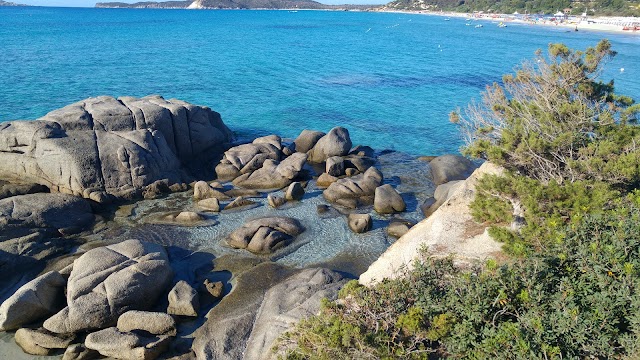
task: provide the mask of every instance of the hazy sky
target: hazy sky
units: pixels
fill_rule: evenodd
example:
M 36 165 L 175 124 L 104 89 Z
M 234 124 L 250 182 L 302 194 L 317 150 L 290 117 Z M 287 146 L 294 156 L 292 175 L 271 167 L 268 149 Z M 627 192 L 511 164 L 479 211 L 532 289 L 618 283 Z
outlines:
M 130 3 L 138 2 L 143 0 L 7 0 L 9 1 L 27 5 L 48 6 L 56 6 L 79 7 L 93 7 L 96 2 L 101 2 L 116 1 Z M 329 4 L 342 4 L 346 3 L 357 4 L 380 4 L 388 2 L 384 0 L 315 0 L 322 3 Z M 154 0 L 158 2 L 162 0 Z

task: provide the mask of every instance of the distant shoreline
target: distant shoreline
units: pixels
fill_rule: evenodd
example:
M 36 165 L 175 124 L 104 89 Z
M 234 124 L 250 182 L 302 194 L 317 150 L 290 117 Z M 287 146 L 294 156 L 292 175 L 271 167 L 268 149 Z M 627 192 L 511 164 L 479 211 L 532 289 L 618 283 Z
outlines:
M 586 20 L 577 21 L 571 18 L 560 21 L 555 21 L 540 19 L 525 18 L 522 16 L 503 14 L 476 14 L 452 12 L 434 12 L 423 10 L 416 11 L 406 10 L 380 9 L 375 12 L 429 15 L 443 17 L 450 17 L 471 19 L 473 21 L 485 21 L 500 22 L 507 26 L 512 24 L 564 28 L 579 31 L 605 32 L 609 33 L 633 35 L 640 35 L 640 18 L 626 17 L 591 17 Z M 639 30 L 624 30 L 625 26 L 634 26 Z

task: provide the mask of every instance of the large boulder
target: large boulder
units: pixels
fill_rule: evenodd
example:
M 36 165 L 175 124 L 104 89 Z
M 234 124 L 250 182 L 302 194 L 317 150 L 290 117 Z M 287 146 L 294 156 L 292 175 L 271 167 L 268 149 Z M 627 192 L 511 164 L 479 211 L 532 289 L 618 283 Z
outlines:
M 342 127 L 335 127 L 329 131 L 326 135 L 319 139 L 312 149 L 308 153 L 310 162 L 316 163 L 320 163 L 325 161 L 332 156 L 344 156 L 348 154 L 352 146 L 348 130 Z
M 40 231 L 54 235 L 77 232 L 84 229 L 93 223 L 94 217 L 91 207 L 86 200 L 74 196 L 63 194 L 38 193 L 16 196 L 0 200 L 0 241 L 23 236 Z
M 261 168 L 251 173 L 247 173 L 240 176 L 233 180 L 233 184 L 239 187 L 253 189 L 279 189 L 291 184 L 301 171 L 307 159 L 307 155 L 303 153 L 294 153 L 279 163 L 270 159 L 265 160 Z
M 491 238 L 485 225 L 479 224 L 474 221 L 469 206 L 475 197 L 477 190 L 478 179 L 487 174 L 501 174 L 503 169 L 491 163 L 485 163 L 466 180 L 458 184 L 449 198 L 431 216 L 414 226 L 397 241 L 392 244 L 359 278 L 359 282 L 364 285 L 369 285 L 379 282 L 386 278 L 392 279 L 402 275 L 404 271 L 412 269 L 416 260 L 420 258 L 422 249 L 427 248 L 430 255 L 437 256 L 447 256 L 454 254 L 458 262 L 483 260 L 500 253 L 502 245 Z
M 320 310 L 322 299 L 336 300 L 339 289 L 347 282 L 340 274 L 323 268 L 312 268 L 303 270 L 268 290 L 258 311 L 252 331 L 248 341 L 244 359 L 249 360 L 258 360 L 276 358 L 272 354 L 271 349 L 280 335 L 291 328 L 299 321 L 317 314 Z
M 283 156 L 282 151 L 283 148 L 279 137 L 272 135 L 255 139 L 252 143 L 235 146 L 225 152 L 222 161 L 217 165 L 215 170 L 218 178 L 222 180 L 231 180 L 240 175 L 250 173 L 262 167 L 266 159 L 270 159 L 278 162 Z
M 24 285 L 10 297 L 0 305 L 0 331 L 15 330 L 25 325 L 48 317 L 56 313 L 64 307 L 64 288 L 66 284 L 66 280 L 58 271 L 50 271 L 38 277 Z
M 295 147 L 295 151 L 305 153 L 312 149 L 321 138 L 327 134 L 319 131 L 308 130 L 304 129 L 300 134 L 294 141 Z
M 121 315 L 118 319 L 117 324 L 117 328 L 120 332 L 145 331 L 154 335 L 160 335 L 175 336 L 177 332 L 176 327 L 176 323 L 172 316 L 165 313 L 157 312 L 140 311 L 132 310 Z
M 372 229 L 373 221 L 369 214 L 358 214 L 352 213 L 354 214 L 349 214 L 347 219 L 349 228 L 356 233 L 364 233 Z
M 341 179 L 331 184 L 323 193 L 324 198 L 328 201 L 349 208 L 355 208 L 362 205 L 369 205 L 373 203 L 375 190 L 381 185 L 383 178 L 382 174 L 376 168 L 371 167 L 363 174 L 348 178 Z
M 57 333 L 69 333 L 104 328 L 115 325 L 119 316 L 129 310 L 145 310 L 154 306 L 157 299 L 164 293 L 171 282 L 173 275 L 165 249 L 160 245 L 133 240 L 128 240 L 117 244 L 93 249 L 76 259 L 68 281 L 67 294 L 67 307 L 45 321 L 44 326 L 47 330 Z
M 406 210 L 406 205 L 403 199 L 397 191 L 389 184 L 384 185 L 380 186 L 375 189 L 374 206 L 375 211 L 380 214 L 390 214 L 398 212 L 402 212 Z
M 430 165 L 433 181 L 436 186 L 442 184 L 455 180 L 463 180 L 469 177 L 476 168 L 476 165 L 463 156 L 451 154 L 439 156 L 430 161 L 429 165 Z
M 196 106 L 177 100 L 166 100 L 159 96 L 152 96 L 141 98 L 124 97 L 117 99 L 105 96 L 90 98 L 54 111 L 35 121 L 13 121 L 0 124 L 0 150 L 3 154 L 3 160 L 0 164 L 0 179 L 41 184 L 55 191 L 89 198 L 99 202 L 107 202 L 111 197 L 128 198 L 140 195 L 145 187 L 163 179 L 170 185 L 191 180 L 184 171 L 189 164 L 218 156 L 224 147 L 232 138 L 231 132 L 222 122 L 220 115 L 205 107 Z
M 64 349 L 74 341 L 75 337 L 73 334 L 58 334 L 52 333 L 44 329 L 35 329 L 21 328 L 16 331 L 15 336 L 15 341 L 26 353 L 34 355 L 41 355 L 45 356 L 50 354 L 51 350 L 56 349 Z
M 282 217 L 268 217 L 251 220 L 247 222 L 240 228 L 231 233 L 227 239 L 227 243 L 234 248 L 246 249 L 254 253 L 263 254 L 269 254 L 291 242 L 294 238 L 305 230 L 298 220 L 292 218 Z
M 167 313 L 172 315 L 197 317 L 200 305 L 197 291 L 187 282 L 183 280 L 179 280 L 169 293 L 168 298 L 169 303 L 167 309 Z

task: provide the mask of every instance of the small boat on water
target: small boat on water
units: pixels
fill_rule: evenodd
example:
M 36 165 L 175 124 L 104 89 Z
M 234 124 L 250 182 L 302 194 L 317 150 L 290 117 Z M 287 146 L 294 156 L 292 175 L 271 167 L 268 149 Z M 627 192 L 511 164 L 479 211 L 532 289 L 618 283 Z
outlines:
M 467 26 L 471 26 L 473 24 L 469 23 L 464 24 Z
M 498 25 L 499 28 L 504 28 L 508 26 L 502 22 L 501 21 Z
M 450 21 L 450 19 L 449 18 L 445 18 L 444 21 Z
M 477 25 L 475 25 L 475 28 L 481 28 L 484 26 L 480 24 Z

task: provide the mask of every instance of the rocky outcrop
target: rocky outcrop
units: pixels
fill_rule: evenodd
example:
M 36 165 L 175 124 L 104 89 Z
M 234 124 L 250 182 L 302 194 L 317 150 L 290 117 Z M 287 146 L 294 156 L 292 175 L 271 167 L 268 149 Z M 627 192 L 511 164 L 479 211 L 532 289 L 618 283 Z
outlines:
M 372 166 L 363 174 L 348 178 L 341 179 L 331 184 L 323 193 L 325 199 L 333 203 L 349 208 L 356 208 L 361 205 L 369 205 L 373 203 L 375 191 L 377 187 L 381 185 L 383 178 L 382 173 Z
M 128 240 L 117 244 L 90 250 L 76 260 L 67 284 L 67 307 L 45 321 L 43 326 L 51 332 L 64 334 L 104 328 L 115 325 L 119 316 L 129 310 L 146 310 L 153 306 L 161 294 L 165 293 L 173 275 L 166 252 L 162 246 L 133 240 Z
M 298 220 L 292 218 L 282 217 L 269 217 L 249 221 L 229 235 L 227 242 L 231 247 L 242 249 L 246 249 L 254 253 L 261 254 L 269 254 L 291 242 L 294 238 L 305 230 Z
M 230 131 L 223 123 L 219 115 L 208 108 L 189 104 L 178 100 L 166 100 L 159 96 L 152 96 L 141 98 L 123 97 L 116 99 L 112 97 L 102 96 L 95 98 L 90 98 L 51 112 L 37 121 L 15 121 L 0 123 L 0 151 L 4 160 L 0 163 L 0 179 L 41 184 L 56 192 L 72 194 L 100 202 L 107 202 L 111 197 L 128 198 L 139 196 L 146 187 L 157 181 L 166 181 L 169 185 L 189 181 L 189 176 L 184 172 L 188 165 L 216 157 L 232 137 Z
M 252 172 L 241 175 L 233 180 L 233 184 L 239 187 L 253 189 L 279 189 L 287 186 L 291 184 L 301 171 L 307 159 L 307 155 L 302 153 L 295 153 L 285 159 L 279 163 L 270 159 L 265 160 L 262 167 Z
M 455 180 L 463 180 L 469 177 L 476 168 L 476 165 L 472 163 L 469 159 L 459 155 L 448 154 L 446 155 L 439 156 L 430 161 L 429 163 L 434 184 L 437 186 Z
M 311 162 L 320 163 L 325 161 L 332 156 L 344 156 L 348 154 L 352 146 L 348 130 L 342 127 L 337 127 L 332 129 L 328 133 L 318 140 L 311 150 L 308 151 L 309 158 L 307 159 Z
M 295 147 L 295 151 L 305 153 L 312 149 L 321 138 L 327 134 L 319 131 L 308 130 L 304 129 L 300 134 L 294 141 Z
M 66 285 L 66 279 L 58 271 L 50 271 L 38 277 L 24 285 L 10 297 L 0 305 L 0 331 L 14 330 L 28 324 L 48 317 L 56 313 L 64 307 L 64 289 Z
M 88 202 L 83 199 L 69 195 L 61 194 L 38 193 L 16 196 L 0 200 L 0 241 L 19 237 L 38 232 L 54 235 L 77 233 L 92 224 L 94 220 L 94 214 Z
M 252 143 L 239 145 L 231 148 L 224 153 L 224 157 L 215 169 L 218 178 L 222 180 L 231 180 L 241 175 L 250 173 L 262 167 L 267 158 L 274 161 L 280 161 L 283 156 L 282 149 L 281 139 L 275 135 L 255 139 Z
M 407 269 L 412 269 L 415 260 L 421 256 L 420 250 L 426 246 L 429 254 L 436 256 L 447 256 L 454 253 L 458 261 L 464 261 L 487 258 L 493 256 L 501 251 L 501 244 L 492 239 L 488 234 L 485 226 L 478 224 L 473 220 L 469 206 L 476 193 L 476 187 L 479 178 L 486 174 L 501 174 L 503 169 L 490 163 L 485 163 L 466 180 L 458 184 L 455 190 L 447 200 L 431 216 L 414 226 L 403 236 L 389 247 L 359 278 L 361 284 L 370 285 L 387 278 L 393 279 L 401 275 Z

